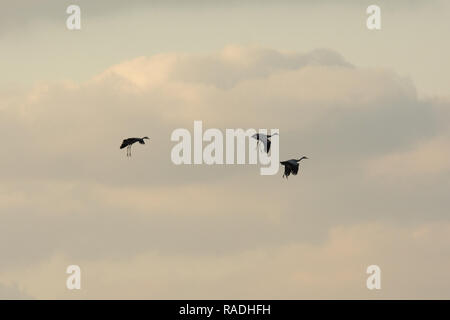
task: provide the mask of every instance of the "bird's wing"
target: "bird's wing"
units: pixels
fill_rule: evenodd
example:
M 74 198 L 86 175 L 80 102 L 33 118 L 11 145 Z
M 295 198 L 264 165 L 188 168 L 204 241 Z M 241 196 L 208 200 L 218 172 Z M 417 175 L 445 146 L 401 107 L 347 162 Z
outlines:
M 267 138 L 265 145 L 264 143 L 266 153 L 269 153 L 271 144 L 271 141 L 268 139 Z
M 122 149 L 126 147 L 126 145 L 127 147 L 129 143 L 129 139 L 124 139 L 120 147 L 120 149 Z
M 291 167 L 287 164 L 285 166 L 284 174 L 286 177 L 290 175 L 291 171 Z
M 123 141 L 121 147 L 120 147 L 121 149 L 133 144 L 138 141 L 142 139 L 138 138 L 128 138 L 124 140 Z
M 299 164 L 297 163 L 294 165 L 292 165 L 292 171 L 293 175 L 297 175 L 299 168 Z

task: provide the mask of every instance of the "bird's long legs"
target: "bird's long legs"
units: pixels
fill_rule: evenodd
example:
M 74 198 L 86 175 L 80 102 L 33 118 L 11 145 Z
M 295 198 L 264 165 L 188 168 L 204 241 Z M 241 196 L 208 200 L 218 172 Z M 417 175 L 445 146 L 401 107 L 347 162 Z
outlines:
M 131 157 L 131 146 L 128 146 L 127 149 L 127 157 Z

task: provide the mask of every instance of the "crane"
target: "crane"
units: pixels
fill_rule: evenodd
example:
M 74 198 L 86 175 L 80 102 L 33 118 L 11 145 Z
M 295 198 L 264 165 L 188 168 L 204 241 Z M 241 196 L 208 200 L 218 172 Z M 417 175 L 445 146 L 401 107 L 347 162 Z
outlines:
M 124 139 L 120 147 L 120 149 L 127 147 L 127 157 L 131 157 L 131 147 L 134 143 L 138 142 L 141 144 L 145 144 L 145 139 L 149 140 L 148 136 L 141 138 L 130 138 Z
M 292 173 L 293 175 L 297 175 L 299 168 L 299 162 L 304 159 L 309 159 L 308 157 L 304 156 L 299 159 L 292 159 L 285 161 L 280 162 L 280 164 L 284 165 L 285 169 L 284 170 L 283 179 L 285 176 L 287 180 L 288 178 L 288 176 Z

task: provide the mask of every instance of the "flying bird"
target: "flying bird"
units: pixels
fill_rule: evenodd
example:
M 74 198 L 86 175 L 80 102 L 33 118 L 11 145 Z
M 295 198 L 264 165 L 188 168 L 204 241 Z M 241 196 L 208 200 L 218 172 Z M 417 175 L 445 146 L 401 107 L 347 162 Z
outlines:
M 304 159 L 309 159 L 308 157 L 304 156 L 299 159 L 293 159 L 285 161 L 279 162 L 285 167 L 284 171 L 283 178 L 286 177 L 287 180 L 288 178 L 288 176 L 292 173 L 293 175 L 297 175 L 299 168 L 299 162 Z
M 273 136 L 278 135 L 278 133 L 276 133 L 272 135 L 267 135 L 260 133 L 256 133 L 251 137 L 257 140 L 257 148 L 260 142 L 264 145 L 264 151 L 267 153 L 269 153 L 271 144 L 270 138 Z
M 127 157 L 131 157 L 131 147 L 134 143 L 138 142 L 141 144 L 145 144 L 145 141 L 143 140 L 147 139 L 149 140 L 149 139 L 147 136 L 142 138 L 128 138 L 124 140 L 123 141 L 120 147 L 120 149 L 127 147 Z

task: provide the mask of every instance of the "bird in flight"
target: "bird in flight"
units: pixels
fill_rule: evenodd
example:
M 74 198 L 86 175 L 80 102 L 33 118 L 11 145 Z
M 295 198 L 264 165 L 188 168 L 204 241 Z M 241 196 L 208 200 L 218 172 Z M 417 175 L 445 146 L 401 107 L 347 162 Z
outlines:
M 276 133 L 272 135 L 267 135 L 260 133 L 256 133 L 251 137 L 257 140 L 257 148 L 260 142 L 264 145 L 264 151 L 267 153 L 269 153 L 271 144 L 270 138 L 273 136 L 278 135 L 278 133 Z
M 279 162 L 285 167 L 284 171 L 283 178 L 286 177 L 287 180 L 288 178 L 288 176 L 292 173 L 293 175 L 297 175 L 299 167 L 299 162 L 304 159 L 309 159 L 308 157 L 304 156 L 299 159 L 292 159 L 285 161 Z
M 120 149 L 127 147 L 127 157 L 131 157 L 131 147 L 134 143 L 138 142 L 141 144 L 145 144 L 145 139 L 149 139 L 148 137 L 144 137 L 142 138 L 128 138 L 124 140 L 123 141 L 120 147 Z

